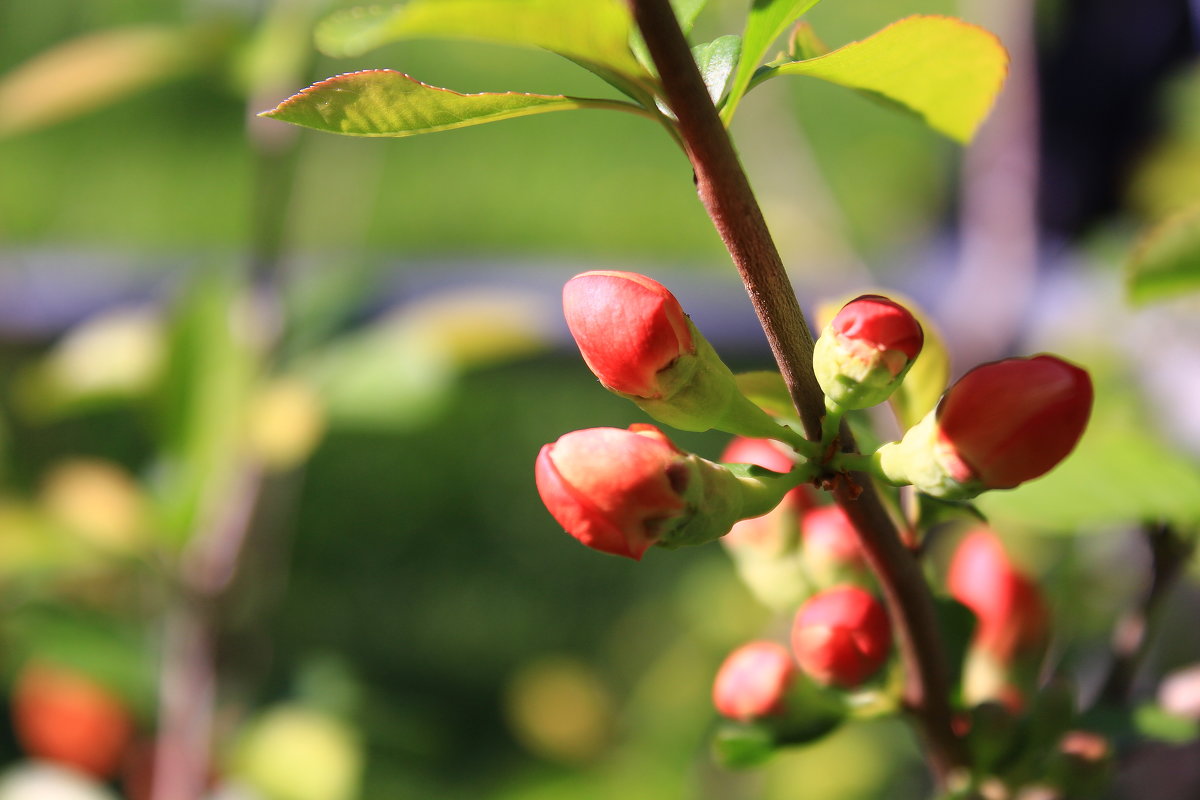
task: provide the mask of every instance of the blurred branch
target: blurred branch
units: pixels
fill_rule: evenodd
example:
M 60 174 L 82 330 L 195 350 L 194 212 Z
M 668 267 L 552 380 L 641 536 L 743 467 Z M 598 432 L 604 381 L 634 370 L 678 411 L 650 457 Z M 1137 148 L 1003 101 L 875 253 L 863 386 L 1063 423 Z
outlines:
M 669 106 L 675 114 L 695 175 L 698 194 L 730 253 L 743 280 L 809 438 L 820 441 L 824 399 L 812 369 L 812 337 L 763 216 L 731 142 L 699 74 L 668 0 L 630 0 L 631 9 L 658 71 Z M 903 701 L 920 725 L 931 767 L 940 784 L 965 763 L 965 753 L 951 726 L 948 674 L 945 655 L 938 635 L 930 593 L 914 558 L 905 549 L 868 476 L 857 474 L 855 487 L 840 479 L 833 494 L 860 531 L 863 547 L 883 586 L 906 673 Z M 843 445 L 854 447 L 847 428 L 843 424 Z
M 1151 555 L 1151 576 L 1149 586 L 1141 604 L 1121 617 L 1115 627 L 1112 639 L 1113 661 L 1100 695 L 1102 701 L 1114 704 L 1123 704 L 1128 701 L 1139 669 L 1153 639 L 1153 629 L 1163 602 L 1196 548 L 1195 540 L 1180 535 L 1169 523 L 1161 522 L 1144 525 L 1143 534 Z
M 971 365 L 1005 356 L 1022 326 L 1036 282 L 1038 251 L 1037 199 L 1039 162 L 1036 59 L 1034 45 L 1034 1 L 1024 0 L 996 3 L 983 0 L 966 0 L 963 10 L 999 35 L 1010 54 L 1009 75 L 990 116 L 971 145 L 965 151 L 960 189 L 960 251 L 956 273 L 943 294 L 939 310 L 957 363 Z

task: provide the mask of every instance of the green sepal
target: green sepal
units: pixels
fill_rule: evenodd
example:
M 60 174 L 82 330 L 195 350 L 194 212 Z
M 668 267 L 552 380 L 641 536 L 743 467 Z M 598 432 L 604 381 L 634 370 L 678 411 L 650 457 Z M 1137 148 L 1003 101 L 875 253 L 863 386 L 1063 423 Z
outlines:
M 675 527 L 663 532 L 655 545 L 668 549 L 704 544 L 724 536 L 737 521 L 764 515 L 776 507 L 790 490 L 810 477 L 808 470 L 800 468 L 783 475 L 754 465 L 740 464 L 723 465 L 714 463 L 693 455 L 687 458 L 688 477 L 685 492 L 687 512 L 679 516 Z
M 814 446 L 795 431 L 780 424 L 742 393 L 733 374 L 709 343 L 689 320 L 688 324 L 695 347 L 695 353 L 682 356 L 657 375 L 664 392 L 662 398 L 647 398 L 616 392 L 635 403 L 653 419 L 680 430 L 701 432 L 713 429 L 750 438 L 770 438 L 786 442 L 803 454 L 812 454 Z
M 920 491 L 943 500 L 955 501 L 972 499 L 987 488 L 980 482 L 960 483 L 953 478 L 937 458 L 937 408 L 929 412 L 921 422 L 907 431 L 901 441 L 884 444 L 876 453 L 877 462 L 884 478 L 895 485 L 911 484 Z
M 840 345 L 838 336 L 829 324 L 814 345 L 813 364 L 817 380 L 828 399 L 846 411 L 864 409 L 886 401 L 900 386 L 905 376 L 917 360 L 910 358 L 898 374 L 893 375 L 881 359 L 865 359 Z

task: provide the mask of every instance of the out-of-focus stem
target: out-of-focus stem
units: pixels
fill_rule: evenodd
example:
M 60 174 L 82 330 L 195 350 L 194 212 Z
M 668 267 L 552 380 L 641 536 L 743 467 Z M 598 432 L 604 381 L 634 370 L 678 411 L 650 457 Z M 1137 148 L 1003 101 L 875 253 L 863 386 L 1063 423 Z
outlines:
M 722 238 L 744 282 L 809 439 L 821 441 L 824 398 L 812 370 L 812 337 L 761 211 L 730 140 L 700 76 L 668 0 L 629 0 L 633 15 L 659 73 L 667 103 L 675 115 L 695 176 L 699 197 Z M 932 772 L 943 785 L 952 774 L 966 763 L 962 745 L 952 730 L 948 675 L 943 648 L 937 633 L 931 596 L 913 556 L 905 549 L 868 476 L 855 473 L 852 484 L 838 480 L 833 494 L 858 528 L 868 558 L 883 586 L 906 674 L 903 702 L 920 727 Z M 843 424 L 842 444 L 853 442 Z
M 1152 641 L 1153 627 L 1164 598 L 1187 563 L 1196 546 L 1195 542 L 1181 536 L 1168 524 L 1154 524 L 1145 526 L 1144 533 L 1151 556 L 1151 572 L 1150 583 L 1141 605 L 1119 618 L 1113 637 L 1113 661 L 1101 693 L 1101 699 L 1114 704 L 1123 704 L 1128 701 L 1138 670 Z

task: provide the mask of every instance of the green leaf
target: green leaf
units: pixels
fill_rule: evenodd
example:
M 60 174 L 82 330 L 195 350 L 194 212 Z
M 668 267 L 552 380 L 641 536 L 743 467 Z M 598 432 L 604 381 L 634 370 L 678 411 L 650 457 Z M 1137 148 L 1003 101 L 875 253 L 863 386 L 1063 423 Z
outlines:
M 848 44 L 821 57 L 767 66 L 755 74 L 752 86 L 777 75 L 807 75 L 863 91 L 901 106 L 922 118 L 930 127 L 958 141 L 969 141 L 991 108 L 1007 74 L 1008 54 L 995 36 L 984 29 L 947 16 L 914 15 L 898 21 L 866 39 Z
M 787 27 L 814 6 L 820 0 L 754 0 L 742 38 L 743 44 L 741 57 L 731 87 L 728 101 L 722 112 L 722 117 L 727 123 L 732 116 L 737 104 L 748 89 L 753 75 L 774 41 L 785 31 Z
M 775 748 L 774 735 L 762 725 L 725 722 L 715 733 L 711 742 L 712 751 L 716 761 L 727 769 L 747 769 L 761 765 L 773 755 Z
M 259 371 L 263 336 L 237 270 L 213 268 L 192 283 L 177 310 L 169 333 L 159 412 L 161 461 L 154 470 L 153 492 L 158 505 L 160 531 L 173 544 L 182 545 L 204 525 L 210 522 L 214 509 L 224 507 L 234 486 L 242 456 L 244 412 Z
M 576 61 L 615 72 L 637 81 L 649 77 L 630 50 L 629 38 L 634 26 L 629 10 L 621 0 L 425 0 L 413 0 L 405 5 L 388 8 L 353 9 L 333 15 L 318 26 L 316 33 L 318 47 L 327 54 L 340 57 L 358 55 L 374 48 L 400 40 L 425 37 L 465 39 L 542 48 Z
M 714 104 L 719 103 L 724 94 L 741 51 L 741 37 L 734 35 L 726 35 L 707 43 L 692 48 L 692 54 Z
M 1176 214 L 1154 227 L 1142 237 L 1126 267 L 1127 292 L 1131 302 L 1140 304 L 1172 297 L 1200 289 L 1200 204 L 1195 204 Z
M 749 399 L 773 417 L 801 431 L 802 425 L 793 405 L 786 385 L 780 373 L 775 371 L 755 371 L 737 374 L 735 378 L 738 389 Z
M 1143 704 L 1134 711 L 1134 724 L 1140 734 L 1146 738 L 1175 744 L 1182 744 L 1193 741 L 1200 733 L 1200 722 L 1194 719 L 1174 715 L 1153 704 Z
M 610 108 L 644 114 L 640 107 L 620 101 L 508 92 L 464 94 L 428 85 L 402 73 L 390 70 L 367 70 L 333 77 L 317 83 L 289 98 L 275 108 L 260 115 L 309 128 L 348 135 L 378 137 L 399 137 L 446 130 L 552 111 L 586 108 Z
M 831 50 L 816 33 L 812 26 L 807 22 L 801 22 L 795 26 L 789 39 L 788 48 L 788 54 L 791 60 L 800 61 L 825 55 Z
M 1115 523 L 1163 520 L 1186 528 L 1200 521 L 1200 473 L 1195 462 L 1176 451 L 1158 438 L 1148 423 L 1149 418 L 1117 375 L 1103 381 L 1096 378 L 1095 405 L 1090 423 L 1075 452 L 1049 474 L 1010 491 L 986 492 L 975 501 L 984 513 L 995 522 L 1023 524 L 1040 530 L 1072 533 L 1081 528 L 1110 529 Z

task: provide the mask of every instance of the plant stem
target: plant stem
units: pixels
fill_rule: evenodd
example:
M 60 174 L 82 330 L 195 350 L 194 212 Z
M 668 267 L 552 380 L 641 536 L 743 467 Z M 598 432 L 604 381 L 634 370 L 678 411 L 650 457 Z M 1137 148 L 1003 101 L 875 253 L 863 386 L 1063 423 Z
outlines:
M 699 74 L 668 0 L 627 0 L 658 71 L 668 105 L 674 113 L 694 172 L 699 197 L 723 240 L 741 276 L 809 439 L 821 441 L 825 401 L 812 369 L 813 340 L 762 213 L 724 127 Z M 836 480 L 834 496 L 858 529 L 865 552 L 883 587 L 906 674 L 903 702 L 918 723 L 936 781 L 944 785 L 953 772 L 966 763 L 963 747 L 952 729 L 948 674 L 943 647 L 937 632 L 931 595 L 915 559 L 902 545 L 894 523 L 882 505 L 869 476 L 854 472 L 848 480 Z M 841 441 L 844 447 L 854 447 L 847 427 L 842 425 Z
M 1101 699 L 1115 705 L 1122 705 L 1129 701 L 1138 671 L 1153 639 L 1153 629 L 1164 599 L 1191 557 L 1196 545 L 1193 540 L 1182 536 L 1167 523 L 1147 524 L 1143 531 L 1151 556 L 1151 573 L 1149 586 L 1140 605 L 1123 616 L 1118 621 L 1113 638 L 1113 661 L 1101 693 Z

